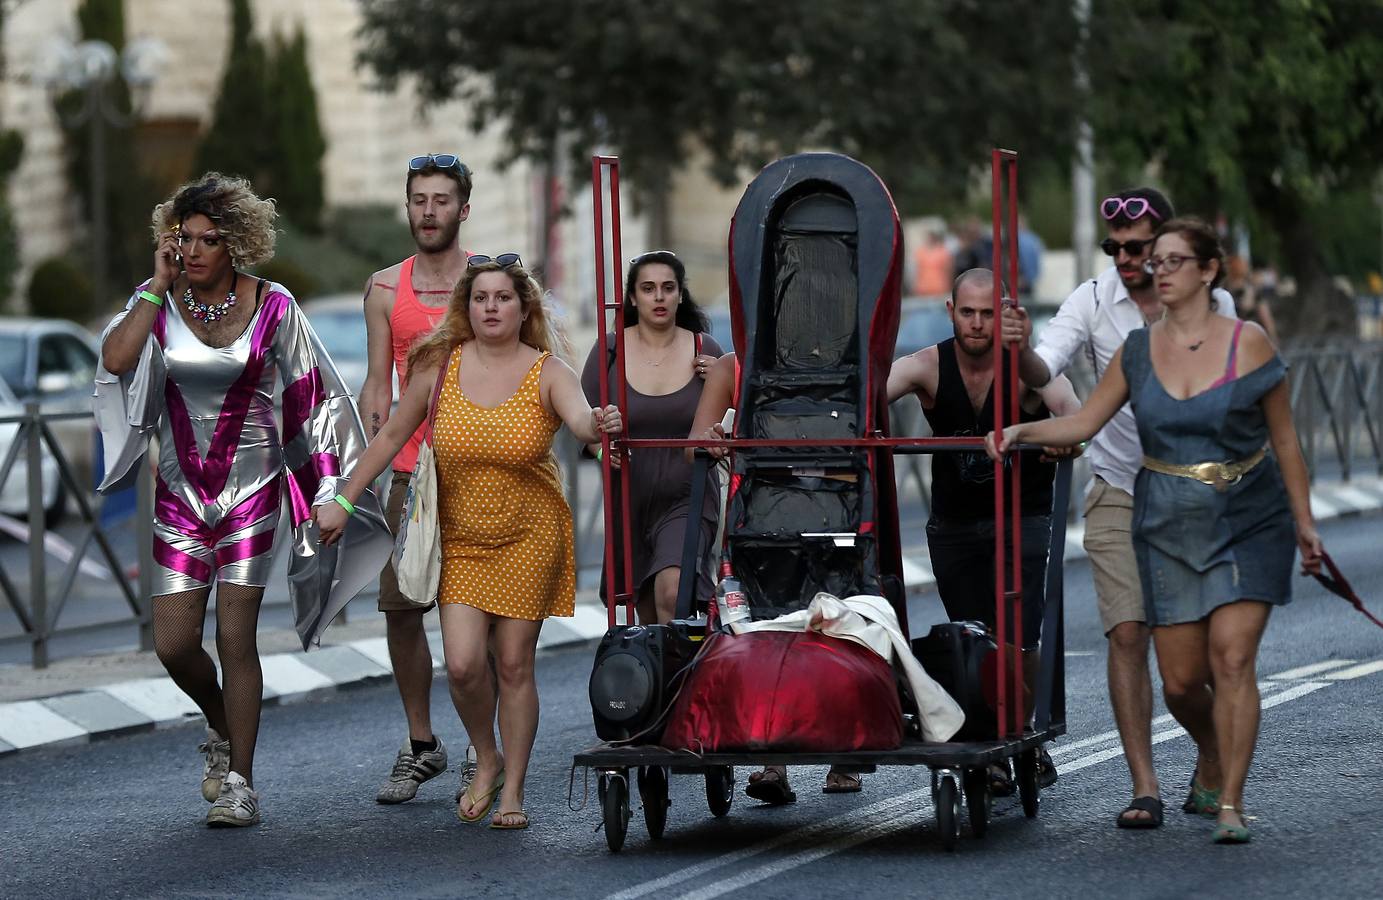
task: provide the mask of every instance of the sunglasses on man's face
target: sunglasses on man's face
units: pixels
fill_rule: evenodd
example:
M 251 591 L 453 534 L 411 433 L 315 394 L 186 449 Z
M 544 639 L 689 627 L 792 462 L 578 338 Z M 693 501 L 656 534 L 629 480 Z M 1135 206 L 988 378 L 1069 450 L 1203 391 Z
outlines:
M 468 257 L 467 263 L 468 267 L 472 267 L 490 264 L 495 264 L 504 269 L 516 266 L 522 266 L 522 261 L 518 253 L 506 252 L 493 257 L 485 255 L 475 254 Z
M 428 154 L 420 156 L 415 156 L 409 160 L 409 171 L 420 171 L 430 164 L 441 170 L 452 170 L 463 176 L 468 175 L 469 171 L 456 154 Z
M 1119 242 L 1111 238 L 1107 238 L 1100 243 L 1101 250 L 1110 257 L 1117 257 L 1121 251 L 1132 258 L 1141 256 L 1145 250 L 1153 244 L 1156 239 L 1135 239 Z

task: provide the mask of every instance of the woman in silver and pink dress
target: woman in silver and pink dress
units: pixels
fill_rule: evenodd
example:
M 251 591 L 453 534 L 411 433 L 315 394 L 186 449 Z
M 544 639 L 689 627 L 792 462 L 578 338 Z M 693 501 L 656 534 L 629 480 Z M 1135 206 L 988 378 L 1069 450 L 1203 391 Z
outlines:
M 289 577 L 299 632 L 306 648 L 381 563 L 390 546 L 376 499 L 365 498 L 348 551 L 318 548 L 309 513 L 314 499 L 335 494 L 335 477 L 363 451 L 364 436 L 351 398 L 288 290 L 240 271 L 273 256 L 275 204 L 256 197 L 245 181 L 211 173 L 181 189 L 154 210 L 155 270 L 103 336 L 102 370 L 97 377 L 97 415 L 107 454 L 105 491 L 131 481 L 155 431 L 159 439 L 153 532 L 154 588 L 151 601 L 156 651 L 174 681 L 195 701 L 208 720 L 203 795 L 211 804 L 208 826 L 255 825 L 260 816 L 252 771 L 263 685 L 256 643 L 257 622 L 283 505 L 293 528 Z M 202 628 L 213 582 L 217 590 L 217 651 L 225 683 L 218 684 L 216 665 L 202 647 Z M 284 390 L 277 406 L 273 392 L 281 380 Z

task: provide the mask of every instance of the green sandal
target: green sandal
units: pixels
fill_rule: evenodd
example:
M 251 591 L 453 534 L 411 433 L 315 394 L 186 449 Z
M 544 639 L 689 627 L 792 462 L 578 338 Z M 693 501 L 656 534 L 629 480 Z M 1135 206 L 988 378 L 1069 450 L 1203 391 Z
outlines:
M 1212 833 L 1212 841 L 1217 844 L 1245 844 L 1251 842 L 1251 832 L 1247 825 L 1232 825 L 1218 822 Z M 1219 809 L 1239 813 L 1242 820 L 1242 811 L 1232 805 L 1221 805 Z
M 1202 786 L 1197 782 L 1192 783 L 1192 795 L 1196 813 L 1202 816 L 1215 817 L 1221 807 L 1219 801 L 1220 789 L 1209 789 Z

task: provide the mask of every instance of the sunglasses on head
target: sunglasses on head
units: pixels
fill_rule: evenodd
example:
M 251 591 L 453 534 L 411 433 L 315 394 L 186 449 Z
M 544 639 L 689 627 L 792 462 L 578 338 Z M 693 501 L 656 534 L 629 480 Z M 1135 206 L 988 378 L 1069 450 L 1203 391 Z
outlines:
M 441 170 L 452 170 L 463 176 L 469 174 L 469 170 L 455 154 L 443 153 L 445 154 L 428 154 L 411 158 L 408 165 L 409 171 L 420 171 L 430 164 Z
M 514 252 L 506 252 L 493 257 L 486 255 L 475 254 L 468 257 L 467 263 L 468 267 L 479 266 L 489 264 L 495 264 L 505 269 L 515 266 L 522 266 L 522 261 L 520 255 Z
M 670 250 L 663 249 L 646 251 L 630 259 L 629 266 L 636 266 L 650 257 L 655 256 L 668 256 L 676 258 L 676 253 Z
M 1121 215 L 1132 221 L 1148 215 L 1160 220 L 1161 216 L 1157 212 L 1145 198 L 1139 197 L 1121 198 L 1113 196 L 1103 199 L 1100 208 L 1101 214 L 1105 220 L 1111 220 Z
M 1110 257 L 1116 257 L 1121 251 L 1131 257 L 1138 257 L 1155 242 L 1155 238 L 1128 240 L 1120 243 L 1111 238 L 1107 238 L 1100 243 L 1101 250 Z

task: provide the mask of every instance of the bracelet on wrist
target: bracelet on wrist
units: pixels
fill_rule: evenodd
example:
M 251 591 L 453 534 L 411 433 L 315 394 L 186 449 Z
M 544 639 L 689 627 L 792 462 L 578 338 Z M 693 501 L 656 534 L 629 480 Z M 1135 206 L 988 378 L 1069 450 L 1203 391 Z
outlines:
M 355 511 L 355 506 L 342 495 L 339 493 L 332 498 L 347 512 L 348 515 L 354 515 Z
M 146 300 L 158 307 L 164 306 L 164 298 L 148 290 L 140 290 L 137 296 L 141 299 Z
M 603 460 L 603 447 L 597 447 L 594 453 L 595 458 L 598 462 Z

